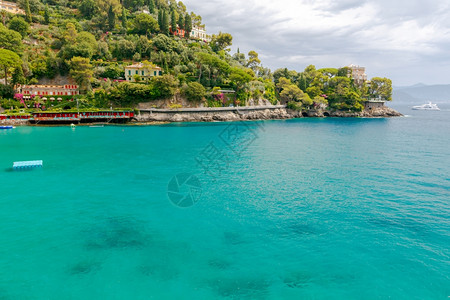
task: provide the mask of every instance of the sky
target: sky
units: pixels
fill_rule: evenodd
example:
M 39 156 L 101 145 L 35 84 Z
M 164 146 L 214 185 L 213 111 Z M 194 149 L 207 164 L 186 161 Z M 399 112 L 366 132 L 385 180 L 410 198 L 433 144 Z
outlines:
M 419 83 L 430 84 L 450 84 L 450 0 L 207 0 L 185 0 L 186 7 L 202 17 L 208 33 L 228 32 L 233 36 L 232 55 L 239 47 L 240 53 L 248 53 L 251 49 L 257 52 L 264 66 L 273 70 L 286 67 L 292 70 L 301 71 L 308 65 L 313 64 L 318 68 L 331 67 L 337 68 L 353 64 L 366 67 L 368 77 L 387 77 L 393 80 L 393 86 L 407 86 Z

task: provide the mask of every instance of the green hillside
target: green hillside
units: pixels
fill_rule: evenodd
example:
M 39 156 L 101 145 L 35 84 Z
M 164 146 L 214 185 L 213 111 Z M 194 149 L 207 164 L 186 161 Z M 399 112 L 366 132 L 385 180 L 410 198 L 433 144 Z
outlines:
M 363 109 L 362 100 L 366 98 L 382 98 L 390 101 L 392 91 L 390 79 L 375 78 L 368 84 L 357 85 L 352 79 L 348 68 L 334 69 L 330 68 L 317 70 L 314 66 L 309 66 L 302 72 L 293 71 L 282 68 L 274 71 L 264 68 L 256 52 L 230 54 L 233 37 L 228 33 L 217 33 L 212 35 L 210 41 L 191 38 L 189 33 L 197 26 L 203 26 L 201 16 L 189 11 L 183 2 L 160 0 L 86 0 L 78 1 L 56 0 L 20 0 L 17 4 L 26 12 L 22 17 L 1 10 L 0 39 L 0 66 L 4 80 L 0 87 L 1 105 L 5 108 L 24 106 L 13 90 L 21 84 L 33 84 L 56 77 L 73 78 L 80 87 L 81 95 L 76 96 L 85 107 L 130 107 L 142 102 L 149 102 L 162 99 L 183 98 L 197 105 L 202 102 L 209 106 L 246 105 L 250 99 L 265 99 L 274 104 L 278 102 L 287 103 L 291 109 L 304 109 L 319 105 L 328 105 L 332 108 L 358 111 Z M 162 68 L 162 75 L 149 78 L 134 77 L 132 82 L 125 82 L 124 67 L 135 62 L 149 62 Z M 47 108 L 52 105 L 35 96 L 33 100 Z M 223 94 L 223 90 L 235 92 Z

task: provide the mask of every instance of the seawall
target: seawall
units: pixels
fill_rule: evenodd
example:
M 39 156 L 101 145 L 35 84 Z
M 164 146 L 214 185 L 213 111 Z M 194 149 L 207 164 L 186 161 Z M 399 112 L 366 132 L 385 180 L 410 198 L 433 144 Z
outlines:
M 388 107 L 383 107 L 370 110 L 365 110 L 361 112 L 349 112 L 333 110 L 321 110 L 297 111 L 289 109 L 284 105 L 273 105 L 271 106 L 232 107 L 206 108 L 192 108 L 170 109 L 159 109 L 155 108 L 147 109 L 142 109 L 136 116 L 137 122 L 202 122 L 225 121 L 252 120 L 286 119 L 308 117 L 375 117 L 390 117 L 401 116 L 403 115 Z

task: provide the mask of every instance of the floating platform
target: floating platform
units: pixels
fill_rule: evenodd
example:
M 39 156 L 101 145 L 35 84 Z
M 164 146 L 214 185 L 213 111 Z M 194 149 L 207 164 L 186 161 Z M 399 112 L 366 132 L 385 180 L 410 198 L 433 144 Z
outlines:
M 43 167 L 43 161 L 41 160 L 37 160 L 33 161 L 24 161 L 14 162 L 13 165 L 13 169 L 17 170 L 20 169 L 29 169 L 34 168 Z

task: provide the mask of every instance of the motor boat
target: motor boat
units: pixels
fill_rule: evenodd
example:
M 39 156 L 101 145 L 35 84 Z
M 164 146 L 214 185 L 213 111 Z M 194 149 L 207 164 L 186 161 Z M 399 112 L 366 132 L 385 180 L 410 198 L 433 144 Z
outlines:
M 0 126 L 0 129 L 12 129 L 15 127 L 11 126 Z
M 432 110 L 436 111 L 440 110 L 437 104 L 433 104 L 430 102 L 427 104 L 426 104 L 415 106 L 412 107 L 413 110 Z

